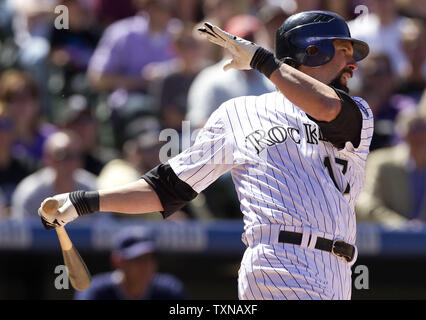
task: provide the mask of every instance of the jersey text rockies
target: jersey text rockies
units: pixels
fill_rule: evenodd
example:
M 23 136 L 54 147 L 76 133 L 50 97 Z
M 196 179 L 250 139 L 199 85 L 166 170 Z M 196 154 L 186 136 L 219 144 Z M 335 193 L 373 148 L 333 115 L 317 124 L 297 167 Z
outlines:
M 274 126 L 267 131 L 260 129 L 256 130 L 248 135 L 245 140 L 251 144 L 255 149 L 258 154 L 266 148 L 272 146 L 286 142 L 288 139 L 292 140 L 295 144 L 300 144 L 300 129 L 294 127 Z M 318 144 L 318 141 L 325 141 L 322 134 L 317 125 L 310 123 L 303 123 L 303 128 L 308 144 Z

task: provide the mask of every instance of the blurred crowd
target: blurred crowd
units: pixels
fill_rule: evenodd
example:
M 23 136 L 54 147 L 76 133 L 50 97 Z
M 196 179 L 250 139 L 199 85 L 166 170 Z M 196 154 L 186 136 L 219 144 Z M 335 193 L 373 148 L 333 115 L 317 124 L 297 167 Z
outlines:
M 102 189 L 131 182 L 165 159 L 160 157 L 160 153 L 169 155 L 186 147 L 187 123 L 192 132 L 203 126 L 210 114 L 224 101 L 242 95 L 256 95 L 275 90 L 271 82 L 255 71 L 222 71 L 226 52 L 200 39 L 194 31 L 201 21 L 209 21 L 234 34 L 274 50 L 275 31 L 285 18 L 298 11 L 321 9 L 337 12 L 348 21 L 353 36 L 370 44 L 371 52 L 349 84 L 352 93 L 367 100 L 375 116 L 375 128 L 367 169 L 366 186 L 357 205 L 358 219 L 396 225 L 409 221 L 426 221 L 426 0 L 232 0 L 0 0 L 0 218 L 37 217 L 37 208 L 45 197 L 78 189 L 87 190 Z M 239 219 L 241 215 L 230 175 L 224 175 L 171 219 Z M 178 138 L 161 139 L 165 129 L 176 134 Z M 151 219 L 161 218 L 158 214 L 136 216 Z

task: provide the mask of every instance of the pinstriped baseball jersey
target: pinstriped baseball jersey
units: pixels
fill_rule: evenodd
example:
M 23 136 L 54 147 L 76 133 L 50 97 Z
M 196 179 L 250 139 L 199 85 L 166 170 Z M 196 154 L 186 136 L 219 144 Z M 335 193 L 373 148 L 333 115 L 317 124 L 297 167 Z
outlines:
M 353 98 L 360 109 L 363 119 L 360 144 L 355 148 L 350 141 L 341 150 L 324 140 L 318 125 L 307 116 L 305 112 L 293 104 L 278 91 L 258 96 L 241 97 L 227 101 L 215 111 L 197 137 L 194 145 L 168 162 L 179 178 L 187 183 L 197 192 L 201 192 L 221 175 L 230 170 L 240 202 L 244 220 L 243 240 L 248 246 L 241 266 L 239 280 L 239 294 L 241 299 L 329 298 L 350 298 L 350 267 L 348 263 L 326 252 L 307 248 L 313 246 L 304 239 L 301 246 L 277 243 L 279 230 L 294 231 L 330 239 L 341 239 L 354 245 L 356 233 L 355 201 L 361 191 L 364 180 L 364 167 L 373 130 L 372 112 L 366 102 L 359 98 Z M 338 281 L 333 278 L 336 274 L 340 275 Z

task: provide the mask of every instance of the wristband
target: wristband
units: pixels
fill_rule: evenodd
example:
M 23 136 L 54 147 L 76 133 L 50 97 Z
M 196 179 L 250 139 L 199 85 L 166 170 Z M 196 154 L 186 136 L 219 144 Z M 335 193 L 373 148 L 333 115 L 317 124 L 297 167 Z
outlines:
M 265 76 L 269 78 L 271 74 L 281 66 L 282 62 L 275 58 L 275 56 L 269 51 L 261 47 L 259 47 L 256 51 L 250 63 L 250 65 L 252 68 L 257 70 L 264 74 Z
M 99 211 L 99 193 L 96 191 L 87 192 L 85 191 L 74 191 L 69 194 L 70 201 L 76 209 L 79 216 Z

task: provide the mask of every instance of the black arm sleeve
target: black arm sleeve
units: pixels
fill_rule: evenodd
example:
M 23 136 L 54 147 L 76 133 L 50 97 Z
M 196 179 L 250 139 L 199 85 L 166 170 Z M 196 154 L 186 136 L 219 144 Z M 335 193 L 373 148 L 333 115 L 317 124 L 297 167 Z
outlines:
M 360 110 L 355 101 L 347 94 L 343 91 L 335 88 L 333 88 L 341 100 L 342 107 L 340 112 L 335 119 L 330 122 L 318 121 L 309 116 L 310 119 L 317 123 L 325 140 L 330 141 L 336 148 L 343 148 L 347 141 L 351 142 L 356 149 L 360 144 L 362 124 L 362 115 Z
M 161 212 L 164 218 L 166 218 L 176 211 L 180 209 L 197 196 L 197 192 L 192 189 L 188 184 L 178 178 L 172 169 L 169 164 L 160 164 L 142 176 L 142 177 L 154 190 L 157 194 L 163 207 L 164 211 Z

